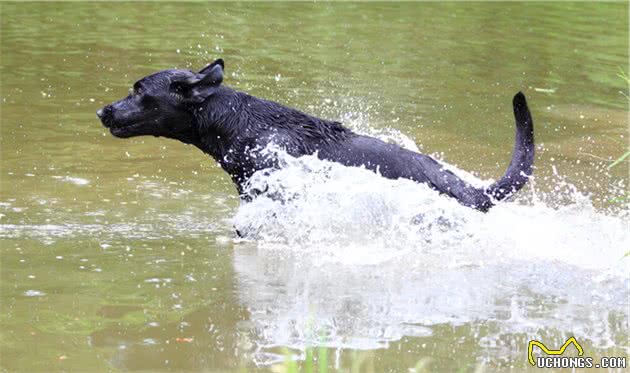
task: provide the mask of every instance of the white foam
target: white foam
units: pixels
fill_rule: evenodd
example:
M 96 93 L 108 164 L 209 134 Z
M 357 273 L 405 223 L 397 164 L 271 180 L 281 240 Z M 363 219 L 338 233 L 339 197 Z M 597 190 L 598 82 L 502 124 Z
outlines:
M 82 186 L 90 183 L 90 181 L 86 179 L 78 177 L 66 176 L 51 176 L 55 179 L 60 180 L 64 182 L 68 182 L 73 184 Z
M 520 258 L 527 260 L 560 260 L 566 263 L 589 269 L 607 269 L 619 264 L 630 243 L 627 210 L 611 215 L 596 210 L 587 197 L 575 191 L 572 203 L 558 207 L 549 207 L 543 202 L 524 204 L 513 202 L 500 203 L 487 215 L 462 206 L 453 199 L 440 195 L 426 186 L 405 179 L 391 180 L 383 178 L 366 169 L 345 167 L 309 156 L 296 159 L 283 154 L 284 167 L 278 171 L 256 173 L 250 183 L 249 190 L 266 191 L 252 202 L 243 204 L 234 217 L 234 224 L 242 232 L 252 233 L 259 241 L 259 246 L 280 248 L 284 250 L 319 251 L 328 259 L 335 256 L 339 260 L 367 260 L 371 263 L 379 263 L 375 255 L 387 259 L 402 253 L 429 253 L 444 250 L 477 259 L 486 254 L 491 257 Z M 374 254 L 368 259 L 359 259 L 368 255 L 354 255 L 367 252 Z

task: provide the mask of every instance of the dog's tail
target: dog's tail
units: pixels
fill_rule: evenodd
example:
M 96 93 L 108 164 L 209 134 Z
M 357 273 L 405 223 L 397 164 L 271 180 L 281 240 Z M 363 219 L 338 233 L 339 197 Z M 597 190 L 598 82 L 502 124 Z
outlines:
M 512 159 L 503 177 L 493 184 L 486 188 L 478 188 L 468 183 L 450 171 L 442 168 L 436 173 L 426 171 L 434 168 L 425 167 L 425 175 L 429 179 L 429 183 L 433 188 L 454 198 L 464 205 L 481 211 L 486 212 L 499 201 L 508 198 L 524 186 L 532 173 L 532 166 L 534 158 L 534 147 L 533 124 L 524 94 L 520 92 L 513 97 L 513 106 L 516 123 L 516 135 Z M 429 158 L 431 162 L 435 161 Z
M 509 197 L 521 189 L 527 182 L 532 173 L 535 153 L 533 123 L 526 99 L 522 92 L 518 92 L 513 99 L 513 107 L 516 124 L 516 134 L 512 157 L 511 161 L 503 177 L 499 180 L 488 187 L 485 191 L 484 195 L 488 197 L 475 207 L 485 212 L 497 202 Z

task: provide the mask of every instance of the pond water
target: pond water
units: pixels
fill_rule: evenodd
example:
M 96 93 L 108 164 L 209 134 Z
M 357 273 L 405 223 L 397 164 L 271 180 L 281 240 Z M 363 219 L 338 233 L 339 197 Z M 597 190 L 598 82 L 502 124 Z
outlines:
M 628 86 L 618 74 L 628 75 L 628 3 L 496 3 L 340 4 L 2 3 L 0 120 L 1 360 L 2 371 L 279 371 L 285 355 L 302 359 L 309 347 L 324 348 L 331 371 L 407 372 L 418 364 L 432 371 L 527 369 L 528 340 L 539 339 L 552 349 L 575 335 L 588 356 L 628 356 L 629 288 L 628 165 L 608 166 L 628 149 Z M 347 169 L 310 158 L 286 159 L 288 169 L 255 181 L 291 198 L 285 205 L 264 197 L 241 207 L 232 183 L 213 161 L 191 146 L 156 138 L 115 139 L 98 123 L 95 110 L 124 96 L 134 81 L 154 71 L 175 67 L 197 69 L 219 56 L 226 60 L 226 85 L 327 118 L 340 119 L 351 128 L 437 156 L 473 182 L 486 183 L 500 176 L 509 162 L 513 141 L 512 96 L 521 89 L 527 95 L 535 122 L 537 149 L 535 178 L 516 198 L 483 215 L 410 182 L 385 180 L 362 169 Z M 236 240 L 234 225 L 257 229 L 256 240 Z

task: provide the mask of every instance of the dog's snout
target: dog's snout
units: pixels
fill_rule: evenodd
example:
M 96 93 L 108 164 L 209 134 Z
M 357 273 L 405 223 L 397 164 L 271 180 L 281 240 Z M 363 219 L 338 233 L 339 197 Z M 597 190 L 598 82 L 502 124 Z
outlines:
M 111 105 L 108 105 L 100 109 L 96 112 L 96 115 L 101 119 L 102 119 L 110 114 L 111 114 L 112 109 Z
M 108 105 L 98 110 L 97 110 L 96 114 L 101 121 L 102 123 L 105 127 L 109 127 L 110 126 L 113 119 L 113 110 L 112 105 Z
M 113 111 L 112 105 L 108 105 L 96 111 L 96 114 L 101 121 L 105 124 L 111 122 Z

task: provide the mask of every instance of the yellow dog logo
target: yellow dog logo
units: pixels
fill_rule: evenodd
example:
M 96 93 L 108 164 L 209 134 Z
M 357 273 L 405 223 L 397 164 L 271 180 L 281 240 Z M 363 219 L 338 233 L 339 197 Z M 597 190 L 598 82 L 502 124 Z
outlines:
M 533 356 L 533 347 L 537 346 L 545 353 L 549 355 L 562 355 L 570 344 L 572 344 L 576 347 L 579 356 L 582 356 L 584 352 L 581 346 L 574 337 L 570 337 L 558 350 L 551 350 L 546 347 L 541 341 L 531 340 L 528 345 L 528 359 L 531 365 L 534 366 L 536 365 Z

